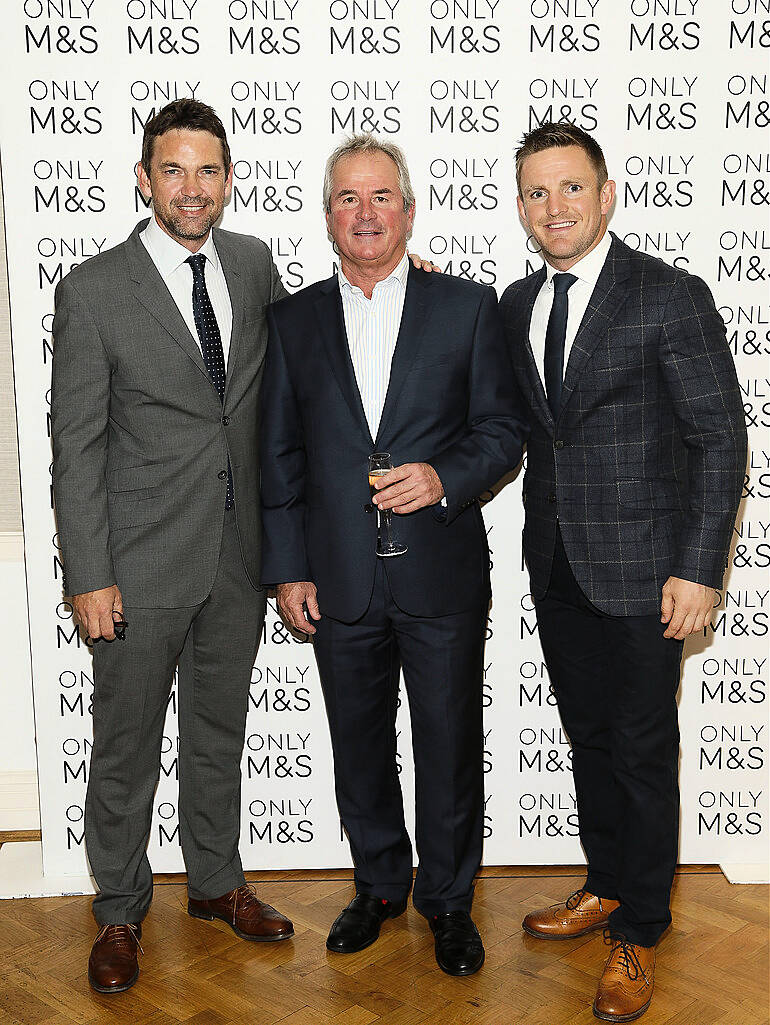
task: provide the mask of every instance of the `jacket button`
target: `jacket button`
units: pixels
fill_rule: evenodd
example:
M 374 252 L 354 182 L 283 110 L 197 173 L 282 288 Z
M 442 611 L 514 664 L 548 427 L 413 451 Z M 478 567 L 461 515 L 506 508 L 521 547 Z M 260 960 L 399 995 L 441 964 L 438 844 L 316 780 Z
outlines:
M 217 475 L 220 480 L 223 480 L 227 478 L 227 471 L 225 470 L 220 470 Z
M 229 426 L 230 422 L 230 417 L 226 415 L 224 416 L 223 416 L 221 421 L 224 426 Z
M 548 494 L 547 499 L 548 503 L 552 503 L 550 504 L 556 503 L 557 499 L 557 498 L 556 494 L 552 492 Z
M 565 443 L 562 439 L 558 439 L 554 441 L 554 448 L 558 450 L 560 450 L 564 448 Z
M 374 506 L 373 503 L 365 503 L 363 506 L 364 511 L 371 514 L 374 510 Z

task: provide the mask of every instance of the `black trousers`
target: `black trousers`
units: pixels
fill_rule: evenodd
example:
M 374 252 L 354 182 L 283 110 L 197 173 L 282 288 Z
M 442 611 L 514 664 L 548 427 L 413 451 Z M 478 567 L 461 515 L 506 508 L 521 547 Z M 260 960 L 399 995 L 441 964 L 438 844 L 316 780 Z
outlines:
M 564 727 L 571 741 L 580 833 L 588 864 L 586 889 L 596 895 L 621 901 L 621 907 L 610 915 L 610 928 L 638 945 L 653 946 L 670 923 L 670 892 L 677 859 L 679 812 L 678 768 L 679 736 L 676 699 L 683 642 L 662 637 L 665 629 L 658 616 L 611 617 L 597 610 L 583 594 L 572 573 L 558 532 L 551 578 L 546 596 L 535 603 L 540 640 Z
M 424 916 L 471 908 L 474 878 L 481 860 L 483 837 L 483 744 L 482 699 L 483 652 L 487 603 L 450 616 L 423 618 L 407 615 L 394 603 L 388 584 L 386 567 L 379 560 L 370 607 L 360 620 L 348 625 L 324 616 L 317 625 L 314 646 L 328 715 L 334 758 L 336 794 L 340 815 L 350 841 L 357 892 L 397 901 L 407 898 L 412 884 L 412 847 L 405 825 L 396 753 L 395 721 L 398 704 L 399 673 L 402 666 L 410 711 L 415 772 L 416 841 L 419 863 L 412 901 Z
M 159 776 L 164 721 L 175 668 L 178 662 L 179 798 L 179 834 L 192 898 L 215 898 L 245 882 L 239 853 L 241 762 L 251 672 L 265 613 L 265 591 L 256 591 L 247 578 L 241 555 L 234 510 L 226 511 L 218 570 L 210 595 L 197 606 L 168 609 L 126 607 L 123 613 L 128 624 L 125 640 L 94 645 L 93 744 L 85 809 L 85 835 L 88 856 L 99 890 L 92 909 L 99 925 L 142 922 L 152 899 L 153 881 L 146 850 L 150 833 L 154 793 Z

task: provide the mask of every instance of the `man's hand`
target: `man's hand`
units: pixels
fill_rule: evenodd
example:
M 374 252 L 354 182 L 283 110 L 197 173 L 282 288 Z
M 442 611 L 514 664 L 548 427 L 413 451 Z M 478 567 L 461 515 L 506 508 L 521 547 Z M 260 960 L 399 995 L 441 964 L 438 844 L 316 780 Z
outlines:
M 406 514 L 437 503 L 444 497 L 444 488 L 436 472 L 429 463 L 408 463 L 394 468 L 387 473 L 377 478 L 378 493 L 372 499 L 379 510 L 391 510 L 398 514 Z
M 429 273 L 436 271 L 437 273 L 441 273 L 440 268 L 429 260 L 421 258 L 419 255 L 406 252 L 413 265 L 417 269 L 421 269 Z
M 285 622 L 294 630 L 311 635 L 316 632 L 316 627 L 306 618 L 305 607 L 310 618 L 317 621 L 321 619 L 317 598 L 317 590 L 315 584 L 309 581 L 303 581 L 280 584 L 276 586 L 276 598 L 280 613 Z
M 681 640 L 692 634 L 703 630 L 715 604 L 715 589 L 703 585 L 672 576 L 667 580 L 662 589 L 661 614 L 661 622 L 669 624 L 663 637 Z
M 122 616 L 123 609 L 122 596 L 116 584 L 108 587 L 86 592 L 72 596 L 72 604 L 75 614 L 89 638 L 95 640 L 102 638 L 109 641 L 115 638 L 113 612 L 118 612 Z

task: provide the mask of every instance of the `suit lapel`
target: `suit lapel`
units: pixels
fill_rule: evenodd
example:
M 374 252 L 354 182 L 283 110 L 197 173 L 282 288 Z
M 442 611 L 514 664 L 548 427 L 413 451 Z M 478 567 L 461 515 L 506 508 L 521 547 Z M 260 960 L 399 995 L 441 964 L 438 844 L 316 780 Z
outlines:
M 531 390 L 533 408 L 548 425 L 553 425 L 553 418 L 533 352 L 530 339 L 530 327 L 535 302 L 546 277 L 546 271 L 544 265 L 540 270 L 533 274 L 526 284 L 526 289 L 520 303 L 520 319 L 515 329 L 522 339 L 522 361 L 525 375 Z
M 138 224 L 125 244 L 129 266 L 129 272 L 137 299 L 163 328 L 170 334 L 185 353 L 199 368 L 216 394 L 216 390 L 205 366 L 200 348 L 192 336 L 183 317 L 148 252 L 139 237 L 147 222 Z
M 335 275 L 321 283 L 319 296 L 315 301 L 315 306 L 317 321 L 328 356 L 332 371 L 351 413 L 363 432 L 369 446 L 374 452 L 374 443 L 368 425 L 353 367 L 344 322 L 344 318 L 337 277 Z
M 605 335 L 627 297 L 628 292 L 624 283 L 630 272 L 628 256 L 614 234 L 608 254 L 595 286 L 571 349 L 565 373 L 562 392 L 562 408 L 567 404 L 577 384 L 581 373 L 600 341 Z
M 228 236 L 219 229 L 214 228 L 214 241 L 222 266 L 230 297 L 232 313 L 232 325 L 227 365 L 225 392 L 225 402 L 236 365 L 241 339 L 245 305 L 244 284 L 238 269 L 238 256 L 237 249 Z
M 427 276 L 417 272 L 410 262 L 403 310 L 397 340 L 392 359 L 390 376 L 377 434 L 377 446 L 396 411 L 399 397 L 422 340 L 432 304 L 427 288 Z

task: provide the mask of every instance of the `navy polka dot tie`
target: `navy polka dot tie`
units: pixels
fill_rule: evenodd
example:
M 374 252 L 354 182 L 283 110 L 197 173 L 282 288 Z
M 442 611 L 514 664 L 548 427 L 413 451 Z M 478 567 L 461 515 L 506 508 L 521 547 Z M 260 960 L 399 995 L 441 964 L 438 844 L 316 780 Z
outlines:
M 205 255 L 200 253 L 190 256 L 186 262 L 191 266 L 193 277 L 192 302 L 194 319 L 206 368 L 222 402 L 224 401 L 226 377 L 226 367 L 219 328 L 205 282 Z M 228 459 L 225 509 L 231 509 L 234 504 L 234 490 L 230 464 Z

